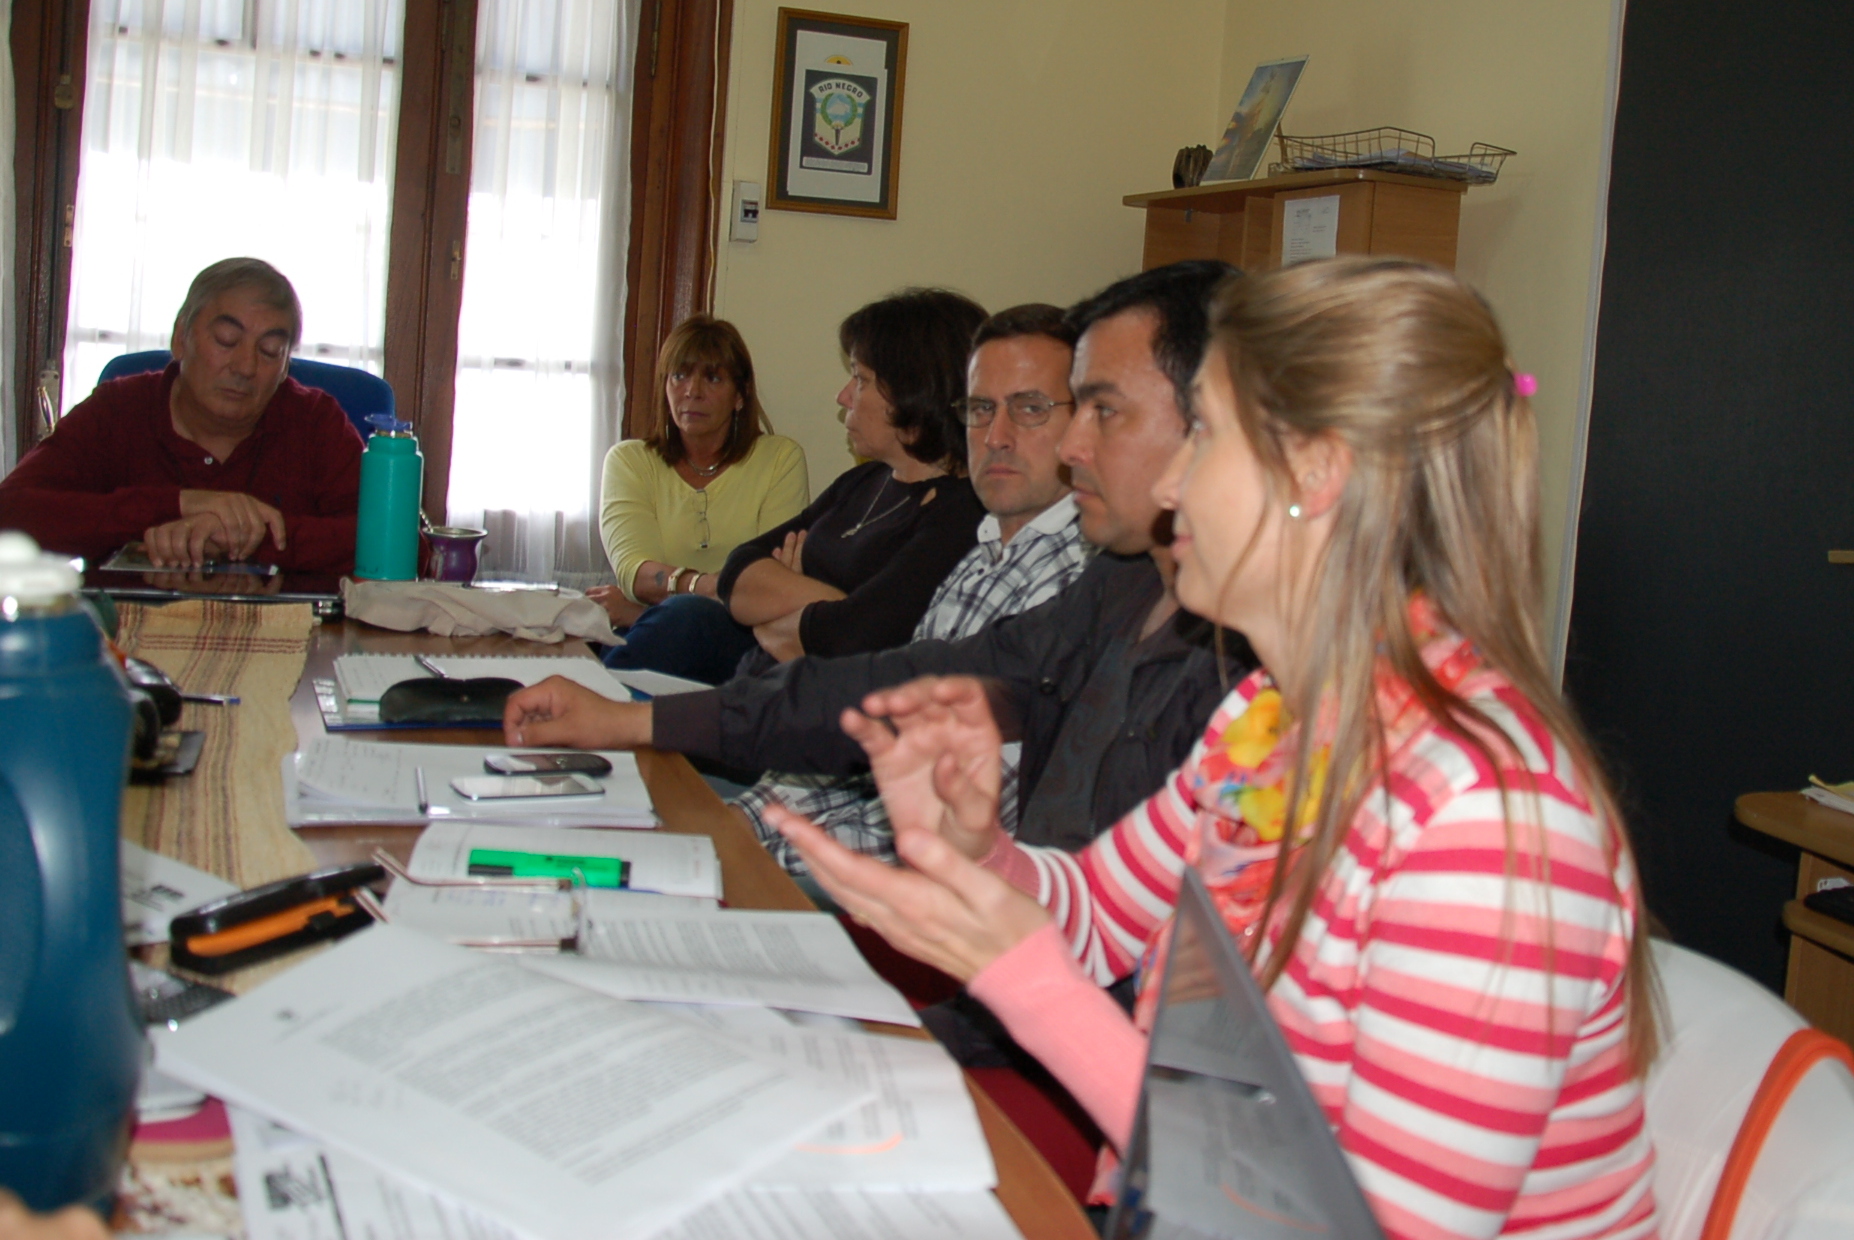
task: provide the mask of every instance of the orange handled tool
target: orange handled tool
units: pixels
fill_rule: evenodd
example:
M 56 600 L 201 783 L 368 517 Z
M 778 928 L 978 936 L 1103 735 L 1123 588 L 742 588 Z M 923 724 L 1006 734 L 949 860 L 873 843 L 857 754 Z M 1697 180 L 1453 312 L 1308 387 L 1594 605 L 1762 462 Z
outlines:
M 378 865 L 366 864 L 332 868 L 262 886 L 214 901 L 174 918 L 170 924 L 171 960 L 181 967 L 208 974 L 228 972 L 319 941 L 336 938 L 371 924 L 371 918 L 351 897 L 355 889 L 384 879 L 386 871 Z

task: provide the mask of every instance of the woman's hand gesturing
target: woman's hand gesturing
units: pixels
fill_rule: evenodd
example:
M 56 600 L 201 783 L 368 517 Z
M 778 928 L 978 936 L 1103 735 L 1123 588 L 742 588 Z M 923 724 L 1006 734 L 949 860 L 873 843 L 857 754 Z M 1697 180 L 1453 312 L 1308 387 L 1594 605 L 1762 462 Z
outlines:
M 982 860 L 993 848 L 1000 832 L 998 812 L 1001 778 L 1001 738 L 981 682 L 969 677 L 924 678 L 865 697 L 861 711 L 845 710 L 841 725 L 867 752 L 899 843 L 909 832 L 926 831 L 938 835 L 972 861 Z

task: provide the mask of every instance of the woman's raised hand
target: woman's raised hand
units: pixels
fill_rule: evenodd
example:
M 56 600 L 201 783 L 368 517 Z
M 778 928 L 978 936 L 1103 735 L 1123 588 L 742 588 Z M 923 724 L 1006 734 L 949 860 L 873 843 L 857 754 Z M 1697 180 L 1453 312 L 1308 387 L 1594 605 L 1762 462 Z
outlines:
M 802 856 L 813 876 L 857 922 L 875 929 L 896 948 L 965 982 L 1048 922 L 1048 913 L 1034 900 L 997 875 L 972 862 L 932 832 L 917 830 L 897 835 L 897 850 L 912 869 L 899 869 L 845 849 L 808 820 L 776 804 L 767 805 L 765 815 Z
M 969 677 L 924 678 L 865 697 L 861 711 L 847 709 L 841 718 L 844 731 L 864 747 L 899 841 L 906 834 L 923 830 L 938 835 L 971 860 L 982 860 L 994 847 L 998 834 L 1002 741 L 981 682 Z

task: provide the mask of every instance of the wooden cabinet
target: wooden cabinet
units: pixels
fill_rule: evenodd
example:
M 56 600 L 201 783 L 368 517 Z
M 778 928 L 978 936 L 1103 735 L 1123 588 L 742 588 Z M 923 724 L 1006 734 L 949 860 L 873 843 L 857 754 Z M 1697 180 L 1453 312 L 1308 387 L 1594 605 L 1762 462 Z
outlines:
M 1361 169 L 1343 169 L 1289 175 L 1127 196 L 1123 202 L 1146 211 L 1142 270 L 1189 258 L 1220 258 L 1250 272 L 1281 266 L 1287 204 L 1300 199 L 1337 197 L 1336 252 L 1391 255 L 1421 259 L 1452 269 L 1455 265 L 1462 195 L 1470 187 L 1465 183 Z
M 1735 804 L 1736 818 L 1746 826 L 1802 848 L 1796 898 L 1784 904 L 1782 922 L 1792 935 L 1784 999 L 1815 1026 L 1845 1041 L 1854 1042 L 1854 925 L 1808 909 L 1801 900 L 1816 891 L 1825 880 L 1854 880 L 1854 816 L 1818 804 L 1795 792 L 1742 795 Z

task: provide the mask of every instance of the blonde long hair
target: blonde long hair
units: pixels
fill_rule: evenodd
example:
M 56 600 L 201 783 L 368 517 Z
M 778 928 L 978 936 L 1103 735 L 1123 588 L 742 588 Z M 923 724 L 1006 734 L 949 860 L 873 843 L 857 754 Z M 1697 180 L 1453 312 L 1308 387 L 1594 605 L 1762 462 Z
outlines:
M 1314 727 L 1301 727 L 1284 846 L 1303 851 L 1296 864 L 1278 866 L 1268 908 L 1287 900 L 1284 931 L 1271 953 L 1261 981 L 1271 986 L 1293 952 L 1321 880 L 1386 757 L 1386 720 L 1379 717 L 1375 673 L 1381 660 L 1412 689 L 1422 710 L 1500 769 L 1492 746 L 1514 744 L 1487 715 L 1440 683 L 1423 662 L 1409 607 L 1418 592 L 1522 694 L 1568 754 L 1606 836 L 1612 865 L 1633 865 L 1623 820 L 1594 752 L 1547 669 L 1542 637 L 1536 429 L 1530 404 L 1517 390 L 1502 335 L 1488 304 L 1451 273 L 1414 261 L 1342 256 L 1225 282 L 1212 303 L 1212 341 L 1221 346 L 1237 398 L 1238 420 L 1262 463 L 1275 504 L 1294 494 L 1286 449 L 1292 443 L 1329 435 L 1349 446 L 1354 464 L 1338 501 L 1332 537 L 1298 592 L 1305 613 L 1289 626 L 1298 676 L 1287 705 L 1292 718 L 1332 720 L 1324 796 L 1306 786 L 1316 744 Z M 1656 988 L 1643 909 L 1630 945 L 1628 1011 L 1630 1059 L 1643 1072 L 1656 1051 Z M 1509 892 L 1518 853 L 1510 809 L 1504 809 Z M 1286 522 L 1283 538 L 1296 538 L 1301 522 Z M 1548 867 L 1542 830 L 1536 848 Z

